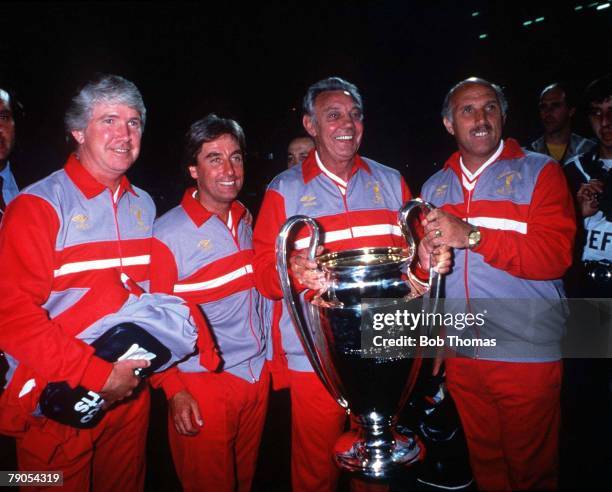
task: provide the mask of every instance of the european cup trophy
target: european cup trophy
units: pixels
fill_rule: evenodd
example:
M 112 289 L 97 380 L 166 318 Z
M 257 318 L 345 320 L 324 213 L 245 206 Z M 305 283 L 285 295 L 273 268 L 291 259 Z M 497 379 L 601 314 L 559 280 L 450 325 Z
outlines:
M 397 355 L 362 343 L 366 331 L 371 329 L 371 310 L 388 308 L 394 304 L 404 309 L 420 312 L 424 306 L 423 294 L 428 291 L 430 295 L 426 301 L 433 305 L 437 301 L 440 283 L 438 275 L 431 266 L 429 282 L 417 289 L 406 275 L 418 249 L 409 225 L 410 215 L 415 210 L 429 211 L 434 207 L 418 199 L 407 202 L 399 211 L 398 222 L 407 243 L 407 248 L 393 247 L 364 248 L 324 254 L 316 258 L 320 232 L 317 223 L 311 218 L 304 216 L 290 217 L 281 229 L 276 245 L 277 264 L 283 295 L 311 365 L 330 394 L 352 415 L 359 426 L 359 430 L 344 434 L 336 444 L 335 459 L 340 468 L 371 478 L 384 479 L 398 466 L 406 466 L 419 460 L 424 454 L 424 449 L 414 434 L 396 429 L 397 415 L 413 390 L 422 360 L 419 345 Z M 316 261 L 326 276 L 325 289 L 308 301 L 303 298 L 297 301 L 290 283 L 287 258 L 289 238 L 296 227 L 305 225 L 310 229 L 308 256 Z

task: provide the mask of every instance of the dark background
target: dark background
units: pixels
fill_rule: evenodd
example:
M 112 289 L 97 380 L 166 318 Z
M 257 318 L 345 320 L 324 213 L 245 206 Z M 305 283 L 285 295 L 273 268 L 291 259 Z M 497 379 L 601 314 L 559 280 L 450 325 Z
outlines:
M 24 185 L 61 166 L 70 148 L 63 132 L 62 114 L 75 88 L 97 72 L 117 73 L 135 82 L 142 92 L 149 113 L 140 157 L 130 174 L 135 183 L 153 193 L 161 213 L 178 202 L 184 184 L 179 159 L 183 136 L 190 123 L 212 111 L 238 119 L 246 131 L 248 147 L 247 178 L 242 198 L 255 211 L 268 180 L 284 168 L 287 141 L 301 130 L 300 101 L 310 83 L 331 75 L 341 76 L 359 85 L 365 100 L 366 128 L 361 154 L 400 169 L 415 192 L 455 148 L 442 126 L 439 111 L 444 95 L 452 84 L 474 74 L 503 85 L 511 104 L 505 132 L 525 144 L 540 135 L 535 104 L 542 86 L 559 79 L 570 80 L 580 91 L 592 79 L 610 70 L 611 8 L 596 10 L 606 2 L 566 1 L 547 2 L 493 1 L 338 1 L 332 2 L 255 2 L 246 7 L 233 2 L 163 3 L 132 2 L 28 3 L 5 3 L 0 6 L 0 83 L 15 88 L 27 111 L 18 128 L 18 146 L 12 160 Z M 577 119 L 577 130 L 590 134 L 583 121 Z
M 97 72 L 117 73 L 135 82 L 142 92 L 148 112 L 141 156 L 129 174 L 134 182 L 152 193 L 161 213 L 177 203 L 185 183 L 179 161 L 183 134 L 193 121 L 213 111 L 237 119 L 246 131 L 248 147 L 247 176 L 242 198 L 255 213 L 267 182 L 285 167 L 287 142 L 301 131 L 301 100 L 309 84 L 334 74 L 343 77 L 359 86 L 365 101 L 366 128 L 361 153 L 401 170 L 415 193 L 456 147 L 441 125 L 440 106 L 450 85 L 475 74 L 502 85 L 511 103 L 505 133 L 526 144 L 540 135 L 536 105 L 540 89 L 559 78 L 571 82 L 580 93 L 589 81 L 611 70 L 610 45 L 612 7 L 596 10 L 604 1 L 426 1 L 366 2 L 339 0 L 332 2 L 254 2 L 247 6 L 233 2 L 163 3 L 138 2 L 20 3 L 5 2 L 0 5 L 0 87 L 14 88 L 26 111 L 17 124 L 18 143 L 11 160 L 22 186 L 30 183 L 61 167 L 70 149 L 63 131 L 63 114 L 73 90 Z M 288 394 L 273 394 L 255 485 L 256 490 L 287 489 L 289 481 Z M 174 490 L 178 487 L 165 440 L 165 411 L 162 394 L 156 394 L 150 435 L 147 490 Z M 563 471 L 571 477 L 562 481 L 563 489 L 572 489 L 590 472 L 574 463 L 576 454 L 595 452 L 571 447 L 571 438 L 579 432 L 570 431 Z M 15 467 L 10 442 L 0 440 L 0 468 Z M 577 117 L 576 132 L 591 135 L 583 117 Z M 607 482 L 596 478 L 590 483 L 601 486 Z

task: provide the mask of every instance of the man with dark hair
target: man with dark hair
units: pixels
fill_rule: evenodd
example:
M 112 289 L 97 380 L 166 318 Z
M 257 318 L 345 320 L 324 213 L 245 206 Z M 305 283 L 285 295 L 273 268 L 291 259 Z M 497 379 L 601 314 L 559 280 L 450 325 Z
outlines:
M 118 318 L 130 312 L 142 314 L 137 308 L 148 302 L 139 286 L 147 284 L 151 237 L 155 208 L 148 194 L 130 184 L 124 175 L 138 157 L 145 118 L 145 108 L 139 91 L 133 83 L 114 75 L 104 75 L 86 84 L 72 100 L 66 115 L 66 128 L 78 145 L 63 169 L 28 187 L 7 207 L 0 230 L 0 260 L 3 270 L 0 280 L 0 346 L 6 352 L 10 366 L 7 386 L 0 399 L 0 432 L 16 437 L 18 465 L 21 471 L 61 471 L 65 490 L 141 490 L 144 485 L 144 458 L 149 405 L 148 391 L 136 392 L 140 379 L 136 374 L 152 365 L 149 361 L 156 356 L 133 344 L 113 363 L 95 354 L 89 338 L 98 340 L 97 333 L 116 326 Z M 65 417 L 46 412 L 42 405 L 48 387 L 59 382 L 66 384 L 65 398 L 83 387 L 89 397 L 63 410 L 77 413 L 78 424 L 86 424 L 105 404 L 106 414 L 96 426 L 87 429 L 59 422 Z M 166 317 L 150 302 L 155 318 L 166 324 Z M 193 350 L 194 334 L 186 350 Z
M 304 161 L 310 152 L 314 147 L 314 140 L 308 135 L 293 137 L 288 146 L 288 157 L 287 166 L 290 168 Z
M 575 261 L 566 280 L 571 298 L 610 299 L 612 295 L 612 76 L 608 74 L 591 82 L 585 90 L 583 104 L 598 144 L 596 148 L 578 156 L 568 162 L 564 169 L 576 200 L 577 219 L 581 225 L 576 243 Z M 580 405 L 570 405 L 565 415 L 566 426 L 576 431 L 571 435 L 572 445 L 588 450 L 597 445 L 601 433 L 610 432 L 612 408 L 612 367 L 609 359 L 577 359 L 566 361 L 567 396 L 573 402 L 585 402 Z M 609 453 L 595 456 L 584 455 L 571 460 L 585 475 L 579 482 L 584 488 L 600 485 L 608 476 Z M 599 327 L 586 325 L 578 315 L 571 318 L 576 322 L 568 327 L 584 339 L 586 332 L 591 340 L 600 340 L 601 327 L 609 334 L 609 302 L 601 301 L 589 307 L 595 319 L 602 320 Z
M 169 439 L 176 469 L 184 490 L 247 491 L 251 488 L 267 407 L 269 377 L 265 362 L 268 302 L 256 291 L 252 263 L 253 258 L 251 221 L 245 221 L 246 209 L 236 199 L 244 180 L 245 137 L 242 128 L 234 121 L 211 114 L 193 124 L 187 134 L 184 154 L 190 175 L 195 181 L 195 186 L 186 190 L 181 204 L 168 212 L 155 222 L 152 250 L 151 291 L 173 294 L 199 305 L 212 329 L 223 360 L 222 372 L 209 372 L 200 364 L 199 355 L 193 355 L 174 368 L 154 378 L 154 383 L 164 389 L 169 401 Z
M 0 214 L 3 214 L 6 206 L 18 193 L 18 188 L 10 168 L 9 157 L 13 149 L 15 141 L 15 124 L 13 104 L 13 98 L 8 92 L 0 87 Z
M 483 299 L 495 299 L 495 305 L 484 311 L 486 324 L 478 332 L 491 334 L 496 343 L 490 348 L 456 350 L 464 356 L 446 359 L 447 385 L 458 409 L 467 439 L 473 473 L 480 490 L 553 490 L 557 488 L 557 468 L 560 384 L 561 380 L 560 341 L 563 330 L 563 315 L 555 310 L 541 314 L 535 306 L 554 304 L 563 296 L 562 277 L 571 262 L 575 224 L 570 195 L 560 166 L 543 155 L 523 151 L 515 140 L 501 138 L 508 105 L 500 87 L 483 79 L 473 77 L 456 84 L 447 94 L 442 112 L 444 127 L 456 140 L 459 150 L 449 158 L 444 167 L 426 182 L 421 197 L 438 207 L 426 216 L 425 232 L 437 231 L 433 244 L 445 244 L 455 249 L 454 269 L 446 278 L 447 309 L 453 299 L 466 312 L 477 313 Z M 523 304 L 511 303 L 506 299 L 521 299 Z
M 583 219 L 585 238 L 579 250 L 585 271 L 577 293 L 581 297 L 612 297 L 612 283 L 608 280 L 612 273 L 612 184 L 609 176 L 612 165 L 612 75 L 607 75 L 592 82 L 585 91 L 584 101 L 593 132 L 597 138 L 597 147 L 576 157 L 566 164 L 565 170 L 577 200 L 579 217 Z
M 544 128 L 544 135 L 530 144 L 530 150 L 551 156 L 558 162 L 563 164 L 577 155 L 588 151 L 595 147 L 595 142 L 571 132 L 572 120 L 576 110 L 571 92 L 565 84 L 559 83 L 554 83 L 547 86 L 541 91 L 539 101 L 539 111 L 540 119 Z
M 278 175 L 268 186 L 254 232 L 255 256 L 255 273 L 258 289 L 270 299 L 281 300 L 282 296 L 275 258 L 275 241 L 282 226 L 288 217 L 301 214 L 315 218 L 322 229 L 322 245 L 328 252 L 365 247 L 390 246 L 406 246 L 397 221 L 398 210 L 412 195 L 399 172 L 357 154 L 363 134 L 363 106 L 361 96 L 356 86 L 338 77 L 330 77 L 314 84 L 307 90 L 303 106 L 303 123 L 306 130 L 315 140 L 315 147 L 304 161 Z M 346 419 L 345 411 L 328 393 L 313 371 L 285 306 L 279 301 L 275 306 L 272 336 L 274 346 L 273 381 L 275 390 L 287 385 L 290 389 L 292 418 L 292 486 L 294 491 L 335 491 L 339 471 L 333 463 L 332 449 L 343 430 Z M 298 252 L 290 257 L 291 270 L 297 291 L 318 290 L 322 287 L 322 275 L 315 262 L 307 260 L 306 249 L 309 240 L 306 229 L 297 230 L 295 248 Z M 419 247 L 419 257 L 423 269 L 429 269 L 429 241 L 423 240 Z M 443 274 L 450 262 L 450 253 L 436 250 L 437 266 Z

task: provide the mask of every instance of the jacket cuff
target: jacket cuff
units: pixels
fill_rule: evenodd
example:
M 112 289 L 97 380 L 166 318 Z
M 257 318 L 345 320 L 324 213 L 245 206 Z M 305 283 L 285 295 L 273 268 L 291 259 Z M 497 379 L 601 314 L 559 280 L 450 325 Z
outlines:
M 186 389 L 186 386 L 180 377 L 178 370 L 167 373 L 168 374 L 162 379 L 161 386 L 166 396 L 167 400 L 169 400 L 175 395 L 182 390 Z
M 88 389 L 99 393 L 104 386 L 113 368 L 113 364 L 95 356 L 92 356 L 88 365 L 79 384 Z
M 425 269 L 417 262 L 414 268 L 413 267 L 413 272 L 414 274 L 419 280 L 427 282 L 429 279 L 429 270 Z
M 485 257 L 486 257 L 491 253 L 487 251 L 490 249 L 490 243 L 491 235 L 492 231 L 486 228 L 479 227 L 480 235 L 480 242 L 475 247 L 470 250 L 477 253 L 478 253 Z

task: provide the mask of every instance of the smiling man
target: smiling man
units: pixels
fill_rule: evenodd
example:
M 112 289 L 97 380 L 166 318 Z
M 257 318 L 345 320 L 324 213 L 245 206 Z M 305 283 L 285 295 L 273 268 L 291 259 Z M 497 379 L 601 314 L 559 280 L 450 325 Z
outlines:
M 282 296 L 275 258 L 275 242 L 280 229 L 288 217 L 301 214 L 315 218 L 322 229 L 322 244 L 326 251 L 338 251 L 363 247 L 406 246 L 397 222 L 398 210 L 410 196 L 409 189 L 398 171 L 361 156 L 358 152 L 364 131 L 362 98 L 356 86 L 338 77 L 331 77 L 315 83 L 308 89 L 303 102 L 303 125 L 315 142 L 315 147 L 304 161 L 277 176 L 269 185 L 259 214 L 254 234 L 256 279 L 259 290 L 269 298 L 279 300 Z M 345 425 L 346 413 L 327 392 L 310 365 L 285 305 L 279 301 L 275 306 L 274 324 L 272 328 L 274 349 L 273 380 L 275 388 L 290 387 L 292 415 L 292 485 L 294 491 L 314 491 L 329 492 L 335 490 L 339 472 L 333 463 L 332 450 Z M 296 253 L 290 260 L 292 273 L 298 290 L 321 288 L 321 274 L 315 263 L 306 259 L 307 230 L 297 230 Z M 429 268 L 429 253 L 424 250 L 426 242 L 422 240 L 418 255 L 424 268 Z
M 131 185 L 124 175 L 138 157 L 146 112 L 140 93 L 133 83 L 114 75 L 103 75 L 85 85 L 72 99 L 65 117 L 65 128 L 78 144 L 63 169 L 28 187 L 8 205 L 0 230 L 0 260 L 4 268 L 0 280 L 0 347 L 6 351 L 11 367 L 6 388 L 0 400 L 0 431 L 16 437 L 19 468 L 23 471 L 63 471 L 65 490 L 141 490 L 144 484 L 144 449 L 148 419 L 149 392 L 134 392 L 140 380 L 133 371 L 150 365 L 147 360 L 127 360 L 111 363 L 96 356 L 93 347 L 83 342 L 83 333 L 92 325 L 115 314 L 134 299 L 121 281 L 124 277 L 142 283 L 147 281 L 152 227 L 155 211 L 154 203 L 147 193 Z M 48 382 L 66 381 L 71 388 L 80 386 L 99 394 L 111 407 L 98 425 L 90 429 L 77 429 L 42 416 L 38 406 L 40 394 Z
M 460 415 L 467 439 L 473 473 L 480 490 L 553 490 L 557 488 L 557 475 L 560 385 L 561 379 L 560 344 L 564 321 L 563 315 L 556 312 L 539 313 L 533 306 L 560 299 L 564 295 L 562 277 L 571 263 L 575 221 L 571 197 L 561 167 L 547 156 L 523 151 L 515 140 L 501 138 L 508 104 L 500 87 L 483 79 L 473 77 L 460 82 L 450 89 L 444 101 L 442 113 L 444 127 L 455 138 L 459 150 L 451 156 L 442 169 L 423 185 L 422 197 L 438 207 L 426 216 L 426 232 L 438 231 L 434 243 L 455 247 L 455 268 L 446 278 L 446 296 L 473 310 L 480 299 L 495 299 L 495 308 L 488 311 L 484 329 L 491 330 L 498 348 L 490 351 L 466 352 L 463 357 L 446 359 L 447 383 Z M 522 304 L 510 303 L 507 299 L 525 300 Z
M 223 360 L 223 369 L 219 372 L 210 372 L 202 365 L 198 354 L 193 355 L 174 368 L 154 378 L 154 383 L 164 389 L 169 401 L 169 440 L 177 473 L 185 491 L 247 491 L 251 488 L 267 406 L 269 375 L 264 364 L 267 303 L 256 290 L 252 264 L 252 230 L 243 205 L 236 198 L 244 183 L 245 135 L 237 122 L 211 114 L 193 124 L 186 135 L 185 162 L 196 186 L 187 189 L 180 205 L 169 211 L 155 222 L 152 251 L 151 290 L 176 295 L 199 306 L 213 332 Z

